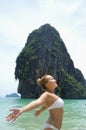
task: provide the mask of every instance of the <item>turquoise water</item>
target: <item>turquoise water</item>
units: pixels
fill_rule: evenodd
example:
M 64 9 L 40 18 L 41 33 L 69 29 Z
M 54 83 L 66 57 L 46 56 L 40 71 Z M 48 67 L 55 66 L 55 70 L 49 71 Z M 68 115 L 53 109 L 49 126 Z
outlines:
M 44 112 L 38 117 L 34 117 L 34 111 L 36 110 L 33 110 L 29 112 L 22 114 L 15 122 L 11 123 L 10 123 L 5 120 L 5 118 L 9 113 L 9 109 L 15 107 L 19 107 L 23 106 L 32 100 L 33 99 L 28 99 L 12 98 L 0 98 L 0 130 L 8 130 L 6 129 L 11 130 L 41 130 L 41 128 L 44 122 L 47 120 L 48 116 L 48 112 L 47 110 Z M 86 100 L 64 100 L 65 105 L 64 108 L 64 115 L 62 129 L 60 130 L 86 130 Z

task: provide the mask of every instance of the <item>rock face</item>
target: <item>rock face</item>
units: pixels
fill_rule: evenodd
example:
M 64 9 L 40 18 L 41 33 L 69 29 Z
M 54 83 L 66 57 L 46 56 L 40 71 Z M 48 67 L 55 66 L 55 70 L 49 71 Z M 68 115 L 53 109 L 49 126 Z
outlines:
M 36 80 L 39 76 L 40 77 L 45 74 L 49 74 L 53 76 L 58 81 L 60 81 L 59 86 L 59 87 L 55 92 L 59 94 L 62 98 L 86 98 L 86 80 L 85 80 L 83 75 L 79 69 L 75 68 L 72 60 L 68 52 L 67 51 L 66 47 L 58 32 L 55 28 L 48 24 L 46 24 L 35 30 L 31 33 L 29 35 L 27 39 L 27 41 L 24 48 L 23 48 L 21 52 L 18 56 L 16 60 L 15 77 L 15 78 L 19 80 L 18 91 L 18 93 L 20 93 L 22 98 L 38 98 L 42 91 L 38 85 L 37 87 Z

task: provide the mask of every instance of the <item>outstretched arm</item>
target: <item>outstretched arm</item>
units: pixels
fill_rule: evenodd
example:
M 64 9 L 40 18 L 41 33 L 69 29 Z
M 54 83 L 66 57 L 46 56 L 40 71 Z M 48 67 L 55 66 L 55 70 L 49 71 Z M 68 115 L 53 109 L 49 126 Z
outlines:
M 7 121 L 13 121 L 17 118 L 23 113 L 31 110 L 37 107 L 46 103 L 47 95 L 46 91 L 45 93 L 40 96 L 37 100 L 33 101 L 27 105 L 21 108 L 14 108 L 9 111 L 11 111 L 13 112 L 6 117 Z
M 46 92 L 40 96 L 37 100 L 33 101 L 27 105 L 21 108 L 22 109 L 22 113 L 25 112 L 29 111 L 40 106 L 44 104 L 46 104 L 46 100 L 48 95 Z

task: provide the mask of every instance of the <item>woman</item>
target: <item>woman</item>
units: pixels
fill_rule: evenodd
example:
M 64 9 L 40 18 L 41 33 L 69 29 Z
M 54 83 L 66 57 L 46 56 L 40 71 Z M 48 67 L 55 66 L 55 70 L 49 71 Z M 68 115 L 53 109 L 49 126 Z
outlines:
M 63 111 L 64 102 L 63 101 L 61 98 L 54 94 L 54 90 L 57 86 L 58 88 L 58 86 L 55 79 L 50 75 L 45 75 L 41 78 L 37 79 L 37 84 L 42 87 L 45 91 L 37 100 L 33 101 L 27 105 L 23 107 L 19 108 L 16 108 L 9 110 L 13 112 L 6 117 L 7 119 L 7 121 L 13 121 L 17 118 L 23 113 L 31 110 L 37 107 L 42 106 L 39 111 L 38 109 L 35 113 L 35 116 L 37 116 L 46 109 L 48 108 L 49 109 L 49 113 L 50 115 L 48 119 L 44 125 L 42 130 L 60 130 L 62 125 Z

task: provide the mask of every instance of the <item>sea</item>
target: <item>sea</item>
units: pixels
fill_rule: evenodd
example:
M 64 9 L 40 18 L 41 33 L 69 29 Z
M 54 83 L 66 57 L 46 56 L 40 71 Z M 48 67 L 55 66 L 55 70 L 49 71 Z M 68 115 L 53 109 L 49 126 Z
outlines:
M 24 113 L 18 118 L 13 122 L 8 122 L 6 121 L 6 117 L 10 112 L 9 110 L 12 108 L 17 107 L 21 107 L 25 105 L 34 100 L 36 99 L 22 99 L 18 97 L 19 98 L 0 98 L 0 130 L 42 130 L 42 127 L 45 121 L 48 119 L 49 115 L 48 110 L 45 111 L 41 113 L 38 117 L 34 117 L 34 113 L 38 108 L 35 109 L 28 112 Z M 61 130 L 86 130 L 86 99 L 84 100 L 76 99 L 78 100 L 74 99 L 72 100 L 70 99 L 63 99 L 64 101 L 64 114 L 62 126 Z

